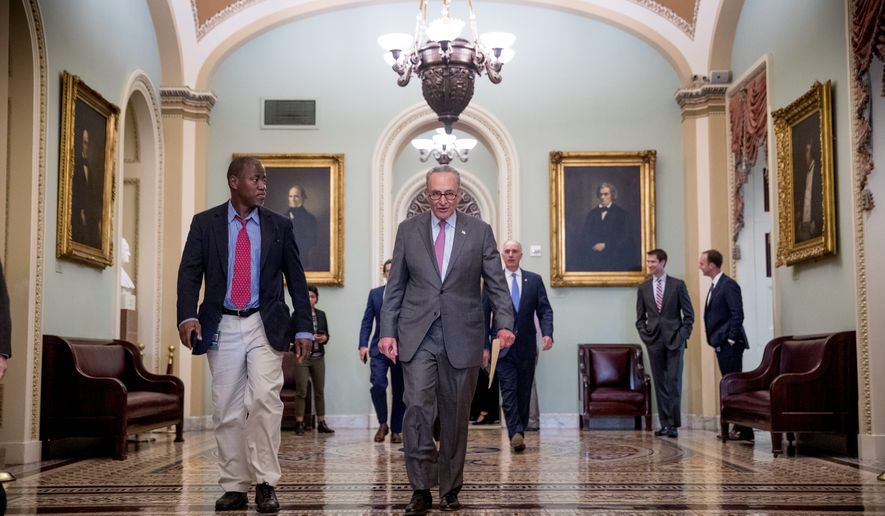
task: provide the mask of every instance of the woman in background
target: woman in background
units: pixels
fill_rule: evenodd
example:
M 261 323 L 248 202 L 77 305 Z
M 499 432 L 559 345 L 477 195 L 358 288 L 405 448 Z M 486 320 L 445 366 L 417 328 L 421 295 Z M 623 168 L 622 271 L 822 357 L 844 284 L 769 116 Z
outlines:
M 296 435 L 303 435 L 305 429 L 304 418 L 308 379 L 313 383 L 313 398 L 315 411 L 317 419 L 317 433 L 334 433 L 333 429 L 329 428 L 325 421 L 324 385 L 325 379 L 325 365 L 324 361 L 325 347 L 329 338 L 328 325 L 325 313 L 316 308 L 318 297 L 318 290 L 316 286 L 309 284 L 308 288 L 314 329 L 314 344 L 311 354 L 300 363 L 296 365 L 296 395 L 295 404 L 296 426 L 295 431 Z

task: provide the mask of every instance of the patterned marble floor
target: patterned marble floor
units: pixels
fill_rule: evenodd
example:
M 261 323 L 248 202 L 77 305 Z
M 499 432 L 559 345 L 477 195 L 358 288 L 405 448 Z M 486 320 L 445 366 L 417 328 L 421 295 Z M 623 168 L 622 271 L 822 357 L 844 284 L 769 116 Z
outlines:
M 780 514 L 816 514 L 885 513 L 885 482 L 877 481 L 873 466 L 826 456 L 772 457 L 766 436 L 758 432 L 756 445 L 739 442 L 720 443 L 709 431 L 681 431 L 679 439 L 655 438 L 650 432 L 549 430 L 527 434 L 528 449 L 520 455 L 510 452 L 505 432 L 499 429 L 471 429 L 460 514 L 517 515 L 573 514 Z M 213 514 L 214 501 L 222 492 L 216 483 L 215 448 L 211 432 L 185 433 L 186 443 L 173 443 L 171 434 L 157 434 L 153 443 L 130 446 L 128 459 L 63 460 L 12 470 L 19 479 L 8 486 L 9 506 L 7 514 L 186 515 Z M 277 488 L 283 514 L 400 514 L 410 495 L 400 445 L 371 443 L 372 431 L 339 429 L 333 436 L 284 434 L 281 450 L 283 477 Z M 255 514 L 253 504 L 251 510 L 227 514 Z

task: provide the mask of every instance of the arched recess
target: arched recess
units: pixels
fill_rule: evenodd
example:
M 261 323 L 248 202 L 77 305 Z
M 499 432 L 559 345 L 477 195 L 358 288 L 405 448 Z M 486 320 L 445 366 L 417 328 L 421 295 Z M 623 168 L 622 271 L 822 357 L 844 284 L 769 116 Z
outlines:
M 42 296 L 44 265 L 44 237 L 46 181 L 47 58 L 42 18 L 37 0 L 20 0 L 6 3 L 8 25 L 4 29 L 8 47 L 8 64 L 0 80 L 5 87 L 3 102 L 8 108 L 3 119 L 6 156 L 2 163 L 3 171 L 2 195 L 5 207 L 3 218 L 3 261 L 10 298 L 10 310 L 12 318 L 12 360 L 1 388 L 2 419 L 0 423 L 0 442 L 5 450 L 7 464 L 19 464 L 37 461 L 40 456 L 39 430 L 42 330 Z
M 710 70 L 719 69 L 729 70 L 731 66 L 731 58 L 735 34 L 745 0 L 728 0 L 720 3 L 710 46 L 708 67 Z
M 392 120 L 383 131 L 376 144 L 372 162 L 372 249 L 371 271 L 379 270 L 384 260 L 392 254 L 396 227 L 399 220 L 394 210 L 392 184 L 393 168 L 396 158 L 415 136 L 440 125 L 436 114 L 424 103 L 419 103 L 406 110 Z M 518 212 L 515 208 L 518 197 L 518 156 L 515 144 L 503 125 L 489 113 L 473 103 L 462 114 L 456 128 L 470 132 L 483 142 L 493 156 L 498 167 L 497 180 L 497 196 L 488 195 L 498 207 L 496 220 L 487 220 L 497 231 L 496 236 L 500 242 L 519 234 Z
M 501 234 L 498 225 L 499 220 L 493 196 L 487 187 L 473 174 L 461 166 L 457 167 L 461 178 L 462 189 L 467 191 L 477 204 L 484 221 L 490 223 L 497 234 Z M 412 200 L 425 188 L 426 180 L 426 170 L 420 170 L 400 188 L 398 193 L 394 196 L 392 213 L 396 224 L 406 218 Z
M 117 169 L 125 172 L 117 176 L 117 191 L 125 193 L 117 196 L 115 231 L 115 242 L 119 242 L 123 235 L 126 191 L 132 184 L 136 185 L 137 214 L 135 213 L 138 239 L 129 244 L 137 269 L 134 279 L 136 283 L 138 334 L 145 347 L 144 363 L 154 372 L 160 372 L 160 358 L 163 353 L 160 343 L 161 328 L 162 272 L 162 257 L 160 253 L 162 246 L 163 201 L 161 195 L 163 184 L 163 133 L 159 93 L 154 85 L 143 71 L 136 69 L 125 83 L 122 98 L 126 107 L 121 114 L 120 127 L 124 130 Z M 117 267 L 118 279 L 121 274 L 121 264 L 118 259 Z M 127 156 L 138 156 L 135 160 L 126 159 Z M 120 300 L 118 296 L 116 307 L 120 308 Z M 137 152 L 127 146 L 136 146 Z

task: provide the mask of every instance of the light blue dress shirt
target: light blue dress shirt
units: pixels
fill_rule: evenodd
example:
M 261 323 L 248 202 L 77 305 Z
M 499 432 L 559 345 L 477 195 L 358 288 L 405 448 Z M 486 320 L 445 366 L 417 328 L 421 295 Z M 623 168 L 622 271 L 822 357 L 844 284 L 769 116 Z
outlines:
M 241 222 L 237 219 L 237 213 L 229 200 L 228 205 L 228 273 L 224 306 L 229 309 L 240 310 L 258 307 L 259 275 L 260 262 L 261 234 L 260 223 L 257 209 L 253 209 L 247 216 L 246 230 L 250 240 L 251 250 L 251 289 L 249 302 L 242 308 L 236 306 L 231 300 L 232 282 L 234 271 L 237 238 L 242 226 Z
M 454 212 L 445 222 L 445 243 L 441 276 L 441 280 L 444 281 L 450 258 L 454 240 L 457 212 Z M 439 224 L 441 219 L 437 218 L 431 211 L 431 244 L 435 242 L 440 230 Z

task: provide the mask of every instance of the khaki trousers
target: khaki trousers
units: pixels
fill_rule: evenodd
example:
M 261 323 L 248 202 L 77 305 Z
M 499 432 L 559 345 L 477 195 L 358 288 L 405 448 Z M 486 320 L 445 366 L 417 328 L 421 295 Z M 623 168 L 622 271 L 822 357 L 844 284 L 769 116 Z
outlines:
M 217 349 L 211 348 L 207 354 L 212 377 L 212 398 L 215 408 L 213 416 L 219 461 L 220 476 L 219 483 L 226 491 L 247 492 L 252 483 L 266 482 L 272 486 L 276 485 L 281 476 L 278 454 L 280 443 L 280 427 L 283 408 L 280 393 L 283 384 L 282 354 L 271 347 L 267 340 L 260 313 L 244 318 L 224 314 L 220 323 Z

